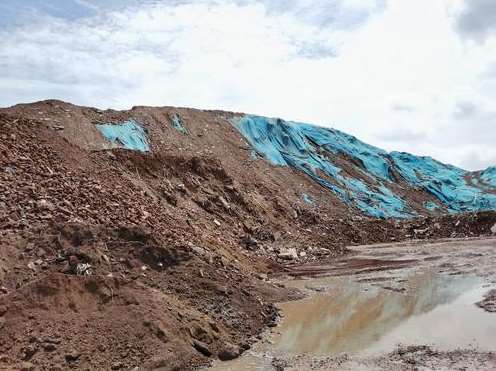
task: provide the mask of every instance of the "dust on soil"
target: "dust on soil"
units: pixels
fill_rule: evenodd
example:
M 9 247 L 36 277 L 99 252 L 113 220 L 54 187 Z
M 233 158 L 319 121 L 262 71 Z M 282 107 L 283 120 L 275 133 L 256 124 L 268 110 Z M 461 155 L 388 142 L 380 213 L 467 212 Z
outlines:
M 229 122 L 235 113 L 175 108 L 136 107 L 129 111 L 107 111 L 75 106 L 57 100 L 0 109 L 0 328 L 0 369 L 155 369 L 192 369 L 208 364 L 214 359 L 231 359 L 249 349 L 266 327 L 276 325 L 278 314 L 275 302 L 301 297 L 300 293 L 268 278 L 275 275 L 313 270 L 351 252 L 345 246 L 359 244 L 421 239 L 489 235 L 496 221 L 495 212 L 474 213 L 452 216 L 429 216 L 408 221 L 380 220 L 365 217 L 341 202 L 302 174 L 288 168 L 274 167 L 263 161 L 250 161 L 250 149 Z M 95 127 L 96 123 L 117 122 L 134 118 L 143 123 L 150 136 L 151 153 L 141 153 L 111 148 Z M 185 135 L 170 126 L 170 117 L 179 113 L 190 134 Z M 309 205 L 301 199 L 301 192 L 312 193 L 317 205 Z

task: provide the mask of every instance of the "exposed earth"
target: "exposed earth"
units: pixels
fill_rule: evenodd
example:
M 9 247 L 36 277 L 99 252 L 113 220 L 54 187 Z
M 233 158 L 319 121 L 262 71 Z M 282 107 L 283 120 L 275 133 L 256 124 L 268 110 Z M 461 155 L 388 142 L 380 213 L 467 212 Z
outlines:
M 167 107 L 163 108 L 137 107 L 129 111 L 100 111 L 54 100 L 0 109 L 0 370 L 63 370 L 67 369 L 124 370 L 185 370 L 206 367 L 214 360 L 230 360 L 259 345 L 262 332 L 279 324 L 279 310 L 275 304 L 302 298 L 309 290 L 292 284 L 287 277 L 311 277 L 347 275 L 360 280 L 372 262 L 357 257 L 354 245 L 459 238 L 463 254 L 480 254 L 465 249 L 465 239 L 496 234 L 496 212 L 490 211 L 496 193 L 491 170 L 470 174 L 438 163 L 445 177 L 437 182 L 432 173 L 421 175 L 425 164 L 412 175 L 382 152 L 369 154 L 377 161 L 391 162 L 391 178 L 377 178 L 367 166 L 376 164 L 341 151 L 332 156 L 314 143 L 311 152 L 300 148 L 298 163 L 284 146 L 277 151 L 292 166 L 277 166 L 263 159 L 267 146 L 258 149 L 234 122 L 243 114 Z M 416 256 L 399 262 L 394 256 L 374 263 L 373 273 L 402 271 L 414 265 Z M 454 251 L 434 256 L 426 246 L 426 261 L 445 261 L 447 271 L 458 272 Z M 439 352 L 441 358 L 471 359 L 470 352 L 490 361 L 493 353 L 465 349 L 456 354 Z M 274 357 L 275 367 L 296 367 L 305 356 Z M 393 354 L 401 360 L 414 351 L 429 355 L 432 348 L 407 348 Z M 477 304 L 491 312 L 494 307 L 494 291 Z M 464 261 L 492 264 L 487 256 L 467 256 Z M 395 245 L 393 255 L 410 252 L 408 245 Z M 334 180 L 323 170 L 340 167 L 339 177 Z M 371 247 L 371 254 L 389 251 L 384 247 Z M 328 366 L 338 361 L 321 355 Z M 319 164 L 311 170 L 303 160 Z

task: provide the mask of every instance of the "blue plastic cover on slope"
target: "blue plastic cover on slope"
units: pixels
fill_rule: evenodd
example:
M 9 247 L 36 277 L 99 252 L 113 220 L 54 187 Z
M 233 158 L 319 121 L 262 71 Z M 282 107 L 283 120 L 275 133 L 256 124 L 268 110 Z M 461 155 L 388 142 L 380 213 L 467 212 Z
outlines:
M 385 152 L 365 144 L 350 136 L 335 130 L 326 129 L 315 126 L 256 116 L 245 116 L 233 122 L 236 127 L 257 152 L 274 165 L 283 166 L 289 166 L 304 172 L 314 180 L 334 193 L 345 202 L 352 205 L 373 216 L 385 218 L 390 217 L 405 217 L 412 216 L 413 212 L 408 210 L 405 201 L 391 192 L 388 188 L 378 185 L 375 189 L 371 189 L 361 180 L 348 177 L 341 174 L 341 169 L 329 160 L 324 152 L 331 156 L 339 151 L 345 152 L 360 159 L 370 173 L 382 179 L 389 171 L 387 161 L 379 155 Z
M 415 156 L 407 153 L 393 152 L 390 155 L 394 163 L 395 170 L 411 185 L 422 189 L 433 195 L 445 205 L 449 210 L 457 212 L 467 211 L 490 210 L 496 209 L 496 195 L 491 193 L 487 193 L 484 189 L 477 187 L 466 180 L 470 177 L 471 173 L 451 165 L 441 163 L 429 157 L 423 157 Z
M 129 120 L 125 122 L 116 124 L 112 123 L 96 125 L 97 129 L 101 132 L 104 137 L 116 147 L 144 152 L 148 152 L 150 150 L 147 136 L 145 130 L 133 120 Z
M 496 167 L 493 166 L 486 169 L 487 170 L 482 171 L 480 175 L 480 179 L 486 184 L 491 186 L 496 187 Z
M 312 197 L 310 196 L 306 193 L 301 193 L 301 196 L 304 202 L 310 205 L 314 205 L 315 203 Z
M 435 211 L 433 210 L 439 209 L 439 204 L 438 206 L 435 202 L 429 201 L 424 204 L 424 206 L 425 208 L 430 211 Z
M 428 192 L 434 196 L 451 212 L 496 209 L 496 195 L 488 193 L 466 181 L 470 173 L 454 166 L 443 164 L 428 157 L 420 157 L 405 153 L 394 152 L 390 153 L 362 142 L 354 137 L 336 130 L 319 127 L 304 123 L 289 122 L 279 119 L 248 115 L 233 121 L 234 125 L 258 153 L 274 165 L 289 166 L 304 172 L 318 183 L 332 191 L 343 201 L 360 209 L 370 215 L 378 217 L 409 217 L 416 214 L 402 198 L 392 192 L 388 186 L 394 180 L 393 173 L 412 186 Z M 354 160 L 356 170 L 368 177 L 373 185 L 367 185 L 361 180 L 342 175 L 342 171 L 333 161 L 333 156 L 339 153 Z M 481 179 L 490 185 L 496 183 L 496 168 L 491 168 L 482 173 Z M 433 203 L 428 203 L 423 206 L 430 212 L 440 206 Z
M 180 116 L 176 113 L 177 114 L 172 115 L 171 121 L 172 127 L 179 131 L 180 132 L 187 135 L 188 133 L 187 129 L 184 126 Z

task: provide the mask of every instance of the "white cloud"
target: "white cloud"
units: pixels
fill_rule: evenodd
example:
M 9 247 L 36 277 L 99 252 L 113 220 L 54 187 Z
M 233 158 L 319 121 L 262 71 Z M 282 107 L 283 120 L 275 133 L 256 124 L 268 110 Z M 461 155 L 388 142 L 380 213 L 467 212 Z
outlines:
M 465 0 L 463 9 L 461 11 L 457 20 L 456 25 L 459 32 L 463 35 L 476 41 L 481 42 L 485 41 L 487 38 L 492 37 L 496 34 L 496 2 L 493 0 Z
M 436 0 L 400 1 L 346 0 L 324 2 L 312 0 L 285 1 L 225 0 L 181 1 L 150 1 L 143 5 L 109 12 L 101 10 L 94 16 L 70 21 L 43 15 L 19 28 L 0 31 L 0 105 L 51 98 L 68 100 L 75 103 L 100 107 L 128 108 L 134 105 L 172 105 L 233 110 L 330 125 L 389 150 L 399 150 L 432 156 L 441 160 L 473 169 L 495 163 L 496 147 L 489 143 L 496 135 L 494 102 L 496 97 L 496 39 L 486 36 L 484 43 L 465 42 L 459 35 L 457 25 L 464 8 L 460 0 Z M 80 0 L 81 5 L 99 5 L 93 0 Z

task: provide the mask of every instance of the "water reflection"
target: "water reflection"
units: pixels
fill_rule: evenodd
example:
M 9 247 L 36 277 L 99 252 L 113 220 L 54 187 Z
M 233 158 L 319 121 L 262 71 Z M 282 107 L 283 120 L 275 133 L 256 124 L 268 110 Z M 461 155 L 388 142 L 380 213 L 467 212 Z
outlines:
M 294 353 L 310 353 L 324 355 L 331 355 L 341 353 L 374 353 L 391 351 L 399 344 L 432 344 L 441 349 L 448 348 L 466 347 L 477 342 L 496 347 L 496 322 L 492 316 L 473 305 L 488 289 L 483 287 L 478 279 L 468 277 L 425 275 L 412 277 L 404 293 L 399 293 L 389 290 L 369 288 L 366 292 L 362 286 L 350 281 L 340 281 L 326 293 L 301 301 L 283 304 L 282 307 L 285 317 L 280 329 L 281 335 L 274 346 L 276 350 Z

